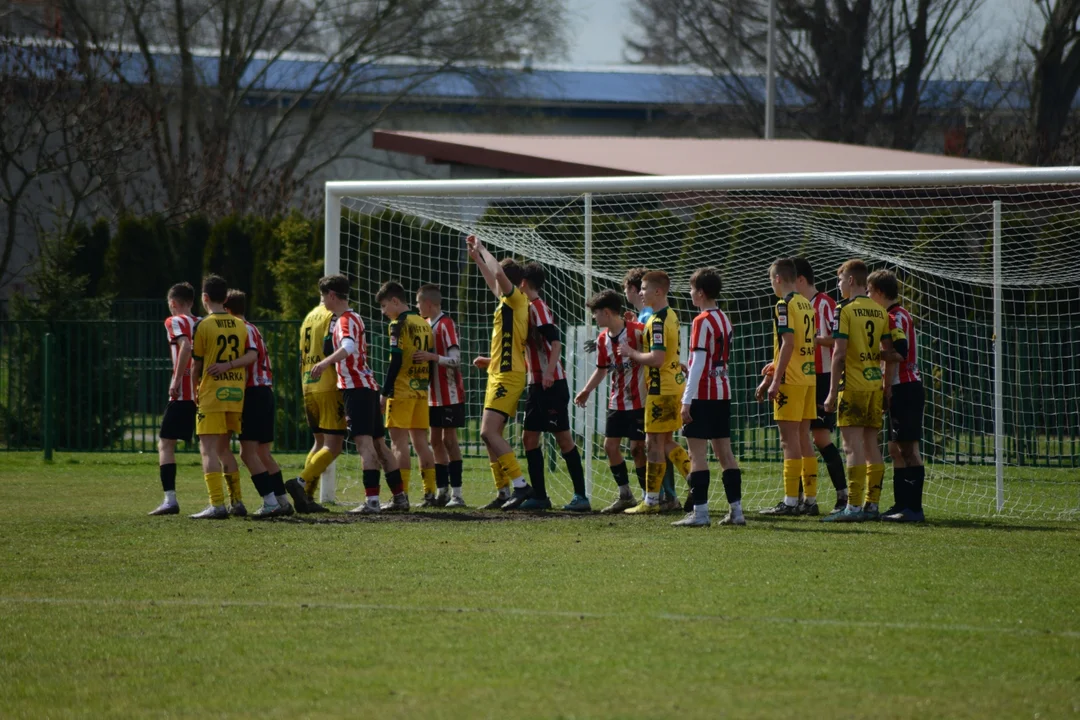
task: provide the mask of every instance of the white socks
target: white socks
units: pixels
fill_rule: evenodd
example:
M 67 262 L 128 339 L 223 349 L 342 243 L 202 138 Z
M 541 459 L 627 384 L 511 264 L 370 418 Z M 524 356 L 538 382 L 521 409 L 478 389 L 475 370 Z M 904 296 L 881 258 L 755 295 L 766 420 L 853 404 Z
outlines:
M 177 505 L 176 493 L 175 491 L 165 491 L 165 503 L 169 505 Z
M 527 484 L 523 476 L 519 476 L 519 477 L 512 480 L 512 486 L 516 489 L 524 488 Z
M 644 501 L 646 505 L 655 505 L 659 504 L 659 493 L 646 492 Z

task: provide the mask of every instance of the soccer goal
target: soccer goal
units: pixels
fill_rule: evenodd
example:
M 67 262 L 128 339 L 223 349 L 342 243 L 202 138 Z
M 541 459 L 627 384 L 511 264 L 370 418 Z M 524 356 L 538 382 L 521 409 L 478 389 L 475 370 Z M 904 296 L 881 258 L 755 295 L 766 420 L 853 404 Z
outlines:
M 332 182 L 326 184 L 326 271 L 347 274 L 356 293 L 356 307 L 368 324 L 376 370 L 385 357 L 386 325 L 372 296 L 383 280 L 400 280 L 411 293 L 423 283 L 438 283 L 459 328 L 464 362 L 487 351 L 494 300 L 465 253 L 465 236 L 476 233 L 495 254 L 541 262 L 550 274 L 543 293 L 562 329 L 566 370 L 572 394 L 584 385 L 596 362 L 583 343 L 596 335 L 584 302 L 598 289 L 619 289 L 627 268 L 665 269 L 673 279 L 671 300 L 685 329 L 695 313 L 688 299 L 688 277 L 699 266 L 717 266 L 725 283 L 720 304 L 734 324 L 735 338 L 729 372 L 734 393 L 732 441 L 744 470 L 744 508 L 770 505 L 782 495 L 779 442 L 768 404 L 755 403 L 752 393 L 772 349 L 768 266 L 778 257 L 801 255 L 812 261 L 818 287 L 837 299 L 836 269 L 843 260 L 859 256 L 872 267 L 893 269 L 902 281 L 901 300 L 915 317 L 927 402 L 922 450 L 927 468 L 926 503 L 931 511 L 977 516 L 1000 515 L 1059 519 L 1080 517 L 1080 168 L 686 177 L 642 177 L 452 181 Z M 571 416 L 595 505 L 616 496 L 601 444 L 608 395 L 604 387 Z M 485 377 L 469 365 L 466 374 L 469 426 L 462 431 L 462 445 L 475 473 L 487 466 L 478 431 Z M 324 488 L 324 499 L 360 500 L 359 462 L 347 456 Z M 545 448 L 552 499 L 568 501 L 573 491 L 556 447 Z M 887 469 L 884 500 L 890 499 L 891 471 Z M 822 501 L 831 501 L 831 488 L 823 481 Z

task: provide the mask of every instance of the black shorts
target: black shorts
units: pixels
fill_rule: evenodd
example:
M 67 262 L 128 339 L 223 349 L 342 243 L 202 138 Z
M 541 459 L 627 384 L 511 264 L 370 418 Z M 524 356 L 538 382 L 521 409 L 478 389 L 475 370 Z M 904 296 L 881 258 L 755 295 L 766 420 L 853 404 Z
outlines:
M 894 442 L 913 442 L 922 440 L 922 431 L 925 397 L 923 384 L 919 382 L 911 382 L 893 385 L 889 411 L 887 412 L 889 439 Z
M 358 436 L 383 437 L 385 433 L 383 418 L 380 405 L 380 397 L 377 391 L 366 388 L 353 388 L 343 390 L 343 401 L 349 438 L 354 438 Z
M 267 386 L 247 387 L 245 392 L 241 426 L 240 441 L 253 441 L 262 444 L 272 443 L 274 439 L 275 421 L 275 401 L 273 389 Z
M 431 406 L 429 409 L 429 423 L 432 428 L 460 428 L 465 426 L 465 407 L 464 403 L 441 406 Z
M 709 440 L 730 438 L 730 413 L 731 405 L 730 400 L 693 400 L 690 407 L 692 422 L 682 427 L 682 436 L 688 438 Z
M 816 395 L 817 415 L 816 419 L 812 420 L 810 425 L 811 429 L 824 429 L 832 431 L 836 426 L 836 415 L 835 411 L 831 413 L 825 413 L 823 408 L 829 393 L 831 381 L 831 373 L 825 373 L 816 375 Z
M 182 440 L 190 443 L 194 435 L 196 415 L 196 405 L 194 401 L 170 400 L 163 415 L 159 436 L 163 439 Z
M 626 438 L 632 441 L 643 441 L 645 437 L 644 429 L 645 413 L 644 408 L 634 410 L 609 410 L 607 415 L 605 429 L 605 437 L 614 438 Z
M 568 385 L 565 379 L 555 381 L 551 387 L 546 389 L 539 383 L 529 384 L 525 407 L 523 429 L 527 431 L 555 433 L 570 430 L 569 408 L 570 398 Z

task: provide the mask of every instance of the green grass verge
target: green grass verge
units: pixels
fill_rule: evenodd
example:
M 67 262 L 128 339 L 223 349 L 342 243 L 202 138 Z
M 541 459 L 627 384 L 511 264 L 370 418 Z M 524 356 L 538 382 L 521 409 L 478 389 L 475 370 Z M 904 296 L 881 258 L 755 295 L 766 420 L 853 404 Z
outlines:
M 30 454 L 0 455 L 0 538 L 6 551 L 0 557 L 0 714 L 10 717 L 81 716 L 352 716 L 441 718 L 510 717 L 915 717 L 1060 716 L 1080 712 L 1079 526 L 1063 523 L 979 521 L 942 517 L 923 527 L 872 525 L 832 527 L 807 518 L 752 522 L 746 529 L 678 531 L 667 526 L 672 517 L 601 517 L 468 521 L 247 522 L 196 523 L 184 517 L 146 518 L 159 499 L 154 456 L 61 455 L 51 465 Z M 179 491 L 185 512 L 200 509 L 205 497 L 193 461 L 181 460 Z M 465 497 L 486 500 L 489 484 L 475 472 Z

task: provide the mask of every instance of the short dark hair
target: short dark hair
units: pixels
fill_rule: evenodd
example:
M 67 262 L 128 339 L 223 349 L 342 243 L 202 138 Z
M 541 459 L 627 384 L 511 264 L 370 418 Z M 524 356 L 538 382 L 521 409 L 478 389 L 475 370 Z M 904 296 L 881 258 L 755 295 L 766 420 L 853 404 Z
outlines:
M 542 289 L 547 279 L 547 275 L 546 271 L 542 265 L 536 262 L 528 262 L 522 267 L 523 279 L 534 290 L 538 292 Z
M 658 270 L 654 270 L 645 273 L 642 278 L 642 283 L 648 282 L 651 285 L 656 285 L 663 288 L 666 293 L 670 288 L 670 278 L 666 272 Z
M 395 281 L 386 281 L 378 290 L 375 297 L 376 302 L 380 303 L 385 300 L 396 299 L 407 304 L 407 294 L 404 287 L 399 283 Z
M 899 296 L 899 283 L 897 277 L 892 271 L 884 270 L 876 270 L 867 277 L 867 282 L 868 286 L 880 292 L 887 298 L 891 300 L 896 300 Z
M 590 311 L 605 309 L 617 314 L 623 312 L 623 299 L 621 295 L 613 290 L 607 289 L 594 294 L 587 302 L 587 306 Z
M 504 273 L 513 286 L 517 287 L 521 282 L 523 278 L 523 268 L 512 258 L 509 257 L 504 259 L 499 263 Z
M 792 258 L 796 268 L 796 274 L 805 278 L 808 284 L 814 285 L 814 273 L 811 263 L 804 257 L 799 256 L 799 257 Z
M 228 288 L 225 279 L 218 275 L 212 273 L 204 276 L 202 284 L 202 293 L 206 295 L 212 303 L 223 303 L 226 299 Z
M 719 296 L 722 286 L 721 278 L 718 270 L 713 267 L 707 267 L 696 270 L 691 276 L 689 281 L 691 286 L 695 289 L 700 290 L 709 300 L 714 300 Z
M 422 299 L 436 304 L 440 304 L 442 300 L 442 295 L 440 287 L 434 284 L 424 284 L 418 290 L 418 296 Z
M 626 273 L 623 280 L 622 285 L 624 289 L 629 286 L 634 287 L 636 290 L 640 291 L 642 283 L 642 279 L 648 271 L 646 268 L 639 267 L 629 269 Z
M 862 286 L 866 285 L 869 272 L 867 265 L 860 259 L 850 259 L 842 264 L 838 269 L 838 274 L 847 274 L 851 276 L 857 285 Z
M 332 292 L 342 299 L 347 300 L 349 296 L 350 285 L 348 280 L 344 275 L 338 274 L 325 276 L 318 281 L 318 288 L 321 294 Z
M 190 305 L 195 303 L 195 292 L 193 286 L 187 282 L 182 282 L 172 285 L 168 292 L 167 299 Z
M 242 316 L 246 314 L 246 294 L 242 291 L 238 289 L 229 289 L 224 304 L 225 309 L 233 314 Z
M 778 276 L 784 283 L 795 283 L 797 276 L 797 271 L 795 263 L 792 258 L 782 258 L 775 261 L 769 268 L 770 276 Z

